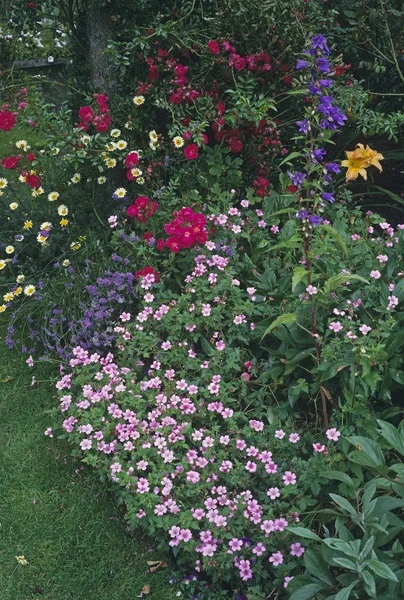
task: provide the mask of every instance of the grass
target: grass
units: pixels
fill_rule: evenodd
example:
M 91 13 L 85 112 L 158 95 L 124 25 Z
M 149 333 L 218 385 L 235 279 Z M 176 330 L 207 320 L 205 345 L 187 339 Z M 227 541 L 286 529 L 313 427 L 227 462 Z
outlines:
M 54 406 L 54 372 L 48 364 L 29 369 L 25 364 L 24 358 L 4 347 L 4 334 L 0 335 L 0 600 L 130 600 L 138 597 L 144 585 L 150 584 L 150 600 L 172 600 L 176 593 L 169 584 L 170 567 L 148 574 L 146 561 L 165 559 L 149 548 L 150 542 L 139 536 L 134 541 L 125 530 L 125 523 L 107 487 L 98 480 L 97 475 L 69 457 L 71 448 L 58 440 L 45 437 L 43 432 L 50 423 L 44 411 Z M 18 564 L 16 555 L 24 555 L 28 562 L 26 566 Z M 31 387 L 31 378 L 34 373 L 39 386 Z

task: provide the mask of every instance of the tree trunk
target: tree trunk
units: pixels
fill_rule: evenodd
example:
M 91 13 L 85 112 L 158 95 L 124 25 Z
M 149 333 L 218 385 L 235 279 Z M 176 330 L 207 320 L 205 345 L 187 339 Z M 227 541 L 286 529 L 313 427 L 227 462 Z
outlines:
M 106 7 L 98 0 L 87 0 L 86 5 L 86 24 L 88 48 L 88 56 L 91 75 L 91 79 L 95 92 L 103 93 L 111 97 L 117 84 L 117 70 L 110 60 L 107 51 L 108 41 L 115 38 L 111 18 L 110 9 Z

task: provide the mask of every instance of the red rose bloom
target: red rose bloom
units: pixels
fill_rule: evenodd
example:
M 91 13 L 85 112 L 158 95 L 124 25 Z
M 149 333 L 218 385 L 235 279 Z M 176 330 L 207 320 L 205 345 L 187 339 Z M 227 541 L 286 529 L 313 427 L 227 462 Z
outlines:
M 185 157 L 189 160 L 193 160 L 198 158 L 199 156 L 199 150 L 197 144 L 189 144 L 189 145 L 185 147 L 184 152 Z
M 159 239 L 157 242 L 157 249 L 158 251 L 162 251 L 164 249 L 165 245 L 165 241 L 163 239 Z
M 220 50 L 219 42 L 212 40 L 208 42 L 208 51 L 212 54 L 219 54 Z
M 7 169 L 13 169 L 17 166 L 19 161 L 21 157 L 5 157 L 2 161 L 2 166 Z
M 28 175 L 26 178 L 26 182 L 31 188 L 35 189 L 39 187 L 41 183 L 41 180 L 39 176 L 35 175 Z
M 7 131 L 11 130 L 14 126 L 16 122 L 15 115 L 14 117 L 13 113 L 7 110 L 3 110 L 5 111 L 0 111 L 0 129 Z
M 136 279 L 137 278 L 143 277 L 149 274 L 153 274 L 155 278 L 155 283 L 157 283 L 160 281 L 160 277 L 158 272 L 152 267 L 151 266 L 147 266 L 141 270 L 135 272 Z
M 130 152 L 126 158 L 125 163 L 127 168 L 130 169 L 134 168 L 138 163 L 139 161 L 139 156 L 137 152 Z
M 31 161 L 35 160 L 36 156 L 35 158 L 35 154 L 31 153 L 30 152 L 27 156 L 27 160 L 31 162 Z
M 81 120 L 85 123 L 89 123 L 93 120 L 94 115 L 93 111 L 90 106 L 84 106 L 79 109 L 79 116 Z

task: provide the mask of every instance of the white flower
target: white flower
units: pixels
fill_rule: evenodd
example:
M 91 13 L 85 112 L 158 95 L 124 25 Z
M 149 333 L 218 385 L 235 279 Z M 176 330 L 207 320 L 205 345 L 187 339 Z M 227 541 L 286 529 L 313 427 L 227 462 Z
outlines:
M 35 286 L 31 285 L 29 285 L 24 288 L 24 294 L 28 296 L 32 296 L 35 292 L 36 290 Z
M 134 104 L 138 106 L 142 105 L 145 101 L 145 97 L 142 95 L 138 95 L 140 96 L 135 96 L 133 99 Z
M 59 193 L 55 191 L 48 194 L 48 200 L 50 201 L 54 201 L 58 199 L 59 197 Z
M 180 148 L 183 147 L 184 143 L 184 139 L 181 136 L 177 136 L 173 138 L 173 143 L 176 148 Z
M 68 214 L 68 210 L 67 206 L 63 205 L 60 205 L 58 208 L 58 214 L 61 216 L 66 216 Z
M 53 56 L 49 56 L 47 60 L 48 60 L 49 63 L 53 63 L 54 62 L 54 58 Z

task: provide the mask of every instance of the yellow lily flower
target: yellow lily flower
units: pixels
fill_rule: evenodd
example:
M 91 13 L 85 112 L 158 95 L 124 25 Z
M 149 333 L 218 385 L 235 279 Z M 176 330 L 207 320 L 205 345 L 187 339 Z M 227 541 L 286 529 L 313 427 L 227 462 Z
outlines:
M 367 181 L 367 174 L 366 169 L 371 165 L 376 166 L 381 173 L 382 169 L 379 160 L 383 160 L 384 156 L 371 148 L 367 145 L 365 149 L 364 145 L 359 143 L 354 151 L 346 151 L 347 159 L 341 162 L 341 166 L 349 168 L 346 174 L 346 181 L 356 180 L 359 174 Z

